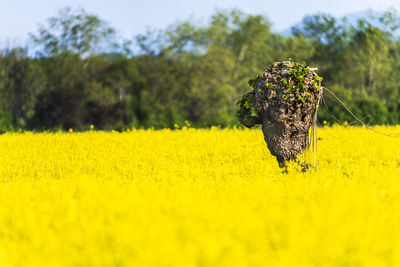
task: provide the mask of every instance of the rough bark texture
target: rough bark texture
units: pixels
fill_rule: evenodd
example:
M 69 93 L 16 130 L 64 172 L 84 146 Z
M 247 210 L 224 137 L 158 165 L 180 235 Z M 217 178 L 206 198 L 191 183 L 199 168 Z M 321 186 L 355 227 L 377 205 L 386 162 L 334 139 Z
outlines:
M 281 167 L 285 161 L 294 160 L 303 150 L 308 147 L 308 137 L 313 115 L 318 107 L 318 103 L 322 93 L 322 89 L 320 85 L 321 80 L 314 71 L 315 69 L 310 68 L 291 61 L 275 62 L 262 74 L 252 81 L 253 91 L 246 95 L 252 102 L 258 116 L 254 116 L 254 110 L 246 109 L 241 114 L 241 122 L 247 127 L 251 127 L 257 124 L 262 124 L 262 129 L 266 143 L 272 155 L 276 157 Z M 299 75 L 300 72 L 304 74 Z

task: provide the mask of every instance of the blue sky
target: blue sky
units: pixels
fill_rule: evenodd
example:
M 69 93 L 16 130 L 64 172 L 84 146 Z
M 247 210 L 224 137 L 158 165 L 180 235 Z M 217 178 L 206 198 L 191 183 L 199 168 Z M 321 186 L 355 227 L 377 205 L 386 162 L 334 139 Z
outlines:
M 272 22 L 274 31 L 281 31 L 300 21 L 304 16 L 320 12 L 325 12 L 337 16 L 342 16 L 354 12 L 363 11 L 367 9 L 382 10 L 393 7 L 400 11 L 400 0 L 332 0 L 328 1 L 322 0 L 269 0 L 265 1 L 259 0 L 203 0 L 199 1 L 181 0 L 170 0 L 166 1 L 156 0 L 67 0 L 0 0 L 1 13 L 0 18 L 0 47 L 7 43 L 14 45 L 21 45 L 26 41 L 28 33 L 36 31 L 38 24 L 45 24 L 47 18 L 55 15 L 60 8 L 67 6 L 84 8 L 90 13 L 94 13 L 104 20 L 108 21 L 112 27 L 118 31 L 121 37 L 130 38 L 136 34 L 145 32 L 147 28 L 164 28 L 173 23 L 190 19 L 200 23 L 206 22 L 208 17 L 217 9 L 227 9 L 238 8 L 249 14 L 264 14 Z

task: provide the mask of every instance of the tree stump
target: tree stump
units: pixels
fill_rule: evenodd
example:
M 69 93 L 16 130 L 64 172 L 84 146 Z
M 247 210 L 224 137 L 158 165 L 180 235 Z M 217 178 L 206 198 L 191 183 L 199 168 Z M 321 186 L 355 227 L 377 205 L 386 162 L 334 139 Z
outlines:
M 309 147 L 309 131 L 314 115 L 317 111 L 322 92 L 321 84 L 322 78 L 315 73 L 316 68 L 310 68 L 304 63 L 298 63 L 291 61 L 275 62 L 261 75 L 259 75 L 254 79 L 249 80 L 249 84 L 254 89 L 245 95 L 238 103 L 239 107 L 238 115 L 240 120 L 243 125 L 249 128 L 257 124 L 262 124 L 262 129 L 267 146 L 271 153 L 276 157 L 280 167 L 285 166 L 285 161 L 296 160 L 297 156 L 305 149 Z

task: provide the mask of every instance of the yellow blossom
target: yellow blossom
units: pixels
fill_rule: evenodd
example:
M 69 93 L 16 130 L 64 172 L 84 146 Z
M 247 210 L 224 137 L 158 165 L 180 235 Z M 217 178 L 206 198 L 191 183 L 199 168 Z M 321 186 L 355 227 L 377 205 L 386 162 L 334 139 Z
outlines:
M 211 128 L 198 130 L 191 128 L 180 130 L 130 130 L 123 133 L 98 131 L 64 133 L 7 133 L 0 136 L 0 266 L 400 266 L 400 151 L 400 138 L 390 138 L 362 128 L 333 126 L 318 129 L 318 169 L 302 172 L 297 164 L 289 164 L 288 173 L 283 173 L 273 156 L 269 153 L 260 130 Z M 400 134 L 400 126 L 394 127 L 375 127 L 377 131 L 393 135 Z

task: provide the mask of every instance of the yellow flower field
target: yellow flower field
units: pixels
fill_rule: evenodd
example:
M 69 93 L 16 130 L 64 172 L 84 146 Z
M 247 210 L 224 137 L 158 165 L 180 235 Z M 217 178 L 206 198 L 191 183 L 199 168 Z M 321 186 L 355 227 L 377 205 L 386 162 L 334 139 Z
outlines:
M 134 130 L 122 133 L 112 133 L 92 131 L 81 133 L 17 133 L 0 135 L 0 266 L 400 266 L 400 138 L 392 138 L 374 133 L 366 129 L 335 127 L 318 129 L 319 168 L 302 173 L 295 165 L 290 165 L 288 174 L 283 173 L 267 149 L 261 130 L 225 129 L 198 130 L 185 128 L 178 130 Z M 400 134 L 399 126 L 390 128 L 378 127 L 374 129 L 387 134 Z

